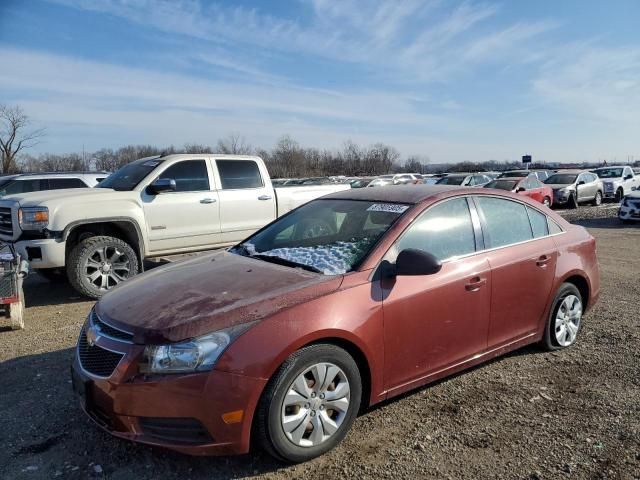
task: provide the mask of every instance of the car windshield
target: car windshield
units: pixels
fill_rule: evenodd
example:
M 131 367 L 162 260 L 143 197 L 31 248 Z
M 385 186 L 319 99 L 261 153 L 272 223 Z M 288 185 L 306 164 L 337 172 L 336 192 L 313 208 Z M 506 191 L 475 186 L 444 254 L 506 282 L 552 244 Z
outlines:
M 599 169 L 595 170 L 596 175 L 597 174 L 599 178 L 617 178 L 622 177 L 623 173 L 623 169 L 621 168 L 605 168 L 603 169 Z
M 142 159 L 123 166 L 98 184 L 95 188 L 108 188 L 120 191 L 131 191 L 152 171 L 164 161 L 160 159 Z
M 463 181 L 465 180 L 466 176 L 450 176 L 452 175 L 441 178 L 437 183 L 437 184 L 444 185 L 462 185 Z
M 230 250 L 234 253 L 288 266 L 301 268 L 329 275 L 343 274 L 357 268 L 379 240 L 391 226 L 410 206 L 405 204 L 351 200 L 321 199 L 313 201 L 278 219 L 261 231 Z
M 510 191 L 513 190 L 518 182 L 518 180 L 495 180 L 490 182 L 485 185 L 486 188 L 492 188 Z
M 549 184 L 570 184 L 574 183 L 577 177 L 577 174 L 554 174 L 545 180 L 544 183 Z

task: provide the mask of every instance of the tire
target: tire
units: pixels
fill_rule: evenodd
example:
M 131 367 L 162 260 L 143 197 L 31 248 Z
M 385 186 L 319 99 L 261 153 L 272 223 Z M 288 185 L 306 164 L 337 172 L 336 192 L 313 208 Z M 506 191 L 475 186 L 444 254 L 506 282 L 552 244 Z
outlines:
M 622 188 L 619 188 L 616 192 L 615 196 L 615 200 L 613 200 L 617 203 L 620 203 L 622 200 L 624 196 L 624 192 Z
M 582 315 L 584 308 L 582 297 L 576 286 L 570 283 L 563 283 L 560 287 L 554 299 L 543 337 L 542 344 L 545 349 L 549 351 L 557 350 L 568 347 L 574 344 L 582 326 Z M 565 322 L 560 318 L 565 315 Z M 573 318 L 567 322 L 566 318 Z M 568 338 L 570 332 L 572 338 Z M 570 321 L 572 326 L 568 326 Z
M 360 408 L 362 392 L 362 384 L 359 370 L 354 360 L 345 350 L 331 344 L 318 344 L 306 347 L 292 354 L 283 364 L 268 383 L 257 407 L 254 426 L 257 440 L 264 450 L 279 460 L 292 463 L 303 462 L 321 455 L 332 449 L 340 443 L 347 433 L 354 421 Z M 331 364 L 331 372 L 337 372 L 328 388 L 316 388 L 312 381 L 315 377 L 313 367 Z M 338 392 L 334 402 L 326 399 L 334 392 Z M 285 426 L 287 417 L 292 428 L 286 433 Z M 341 407 L 332 409 L 327 407 L 333 404 Z M 313 435 L 317 430 L 319 438 Z M 290 403 L 285 406 L 285 399 Z M 287 395 L 292 391 L 294 395 Z M 316 425 L 320 426 L 316 431 Z
M 602 192 L 600 192 L 599 189 L 596 193 L 596 194 L 592 203 L 593 206 L 600 206 L 602 203 Z
M 118 238 L 107 236 L 96 236 L 86 238 L 73 248 L 67 261 L 67 275 L 71 284 L 79 293 L 90 298 L 98 299 L 118 284 L 139 273 L 139 263 L 136 253 L 130 245 Z M 109 271 L 99 270 L 108 266 Z M 90 276 L 96 277 L 92 283 Z
M 551 199 L 547 196 L 545 196 L 542 203 L 548 208 L 552 207 L 551 206 Z
M 64 269 L 58 268 L 50 268 L 46 269 L 39 269 L 35 271 L 43 277 L 48 281 L 52 283 L 67 283 L 68 279 L 67 275 Z

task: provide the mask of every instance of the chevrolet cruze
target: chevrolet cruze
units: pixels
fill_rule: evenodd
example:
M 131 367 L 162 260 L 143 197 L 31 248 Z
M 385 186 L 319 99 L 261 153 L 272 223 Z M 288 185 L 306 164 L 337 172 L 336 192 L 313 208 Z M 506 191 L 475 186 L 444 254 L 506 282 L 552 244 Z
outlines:
M 198 455 L 245 453 L 254 443 L 284 461 L 301 462 L 329 451 L 345 437 L 359 410 L 534 342 L 551 351 L 568 347 L 578 339 L 584 313 L 598 300 L 599 276 L 594 240 L 583 227 L 571 225 L 541 204 L 515 194 L 488 189 L 425 185 L 343 191 L 311 202 L 283 216 L 233 248 L 161 267 L 131 279 L 102 298 L 94 307 L 80 333 L 72 369 L 73 384 L 83 409 L 98 425 L 117 437 Z

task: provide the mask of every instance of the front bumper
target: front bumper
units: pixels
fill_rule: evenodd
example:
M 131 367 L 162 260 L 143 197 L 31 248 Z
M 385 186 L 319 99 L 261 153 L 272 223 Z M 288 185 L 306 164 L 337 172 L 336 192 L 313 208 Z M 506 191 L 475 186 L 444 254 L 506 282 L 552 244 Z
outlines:
M 38 239 L 24 240 L 15 242 L 15 246 L 21 257 L 29 261 L 31 267 L 35 269 L 52 268 L 61 268 L 65 266 L 65 242 L 60 240 L 51 238 L 52 239 Z
M 623 220 L 634 221 L 640 221 L 640 202 L 636 202 L 635 205 L 629 206 L 621 205 L 619 209 L 618 214 L 619 218 Z
M 146 375 L 138 373 L 137 360 L 142 355 L 143 346 L 129 344 L 125 349 L 122 342 L 99 336 L 95 341 L 96 346 L 125 353 L 123 357 L 109 378 L 92 375 L 83 368 L 77 352 L 72 366 L 72 383 L 84 412 L 101 428 L 119 438 L 166 448 L 190 455 L 217 455 L 240 454 L 249 452 L 251 427 L 254 411 L 267 380 L 217 371 L 188 374 Z

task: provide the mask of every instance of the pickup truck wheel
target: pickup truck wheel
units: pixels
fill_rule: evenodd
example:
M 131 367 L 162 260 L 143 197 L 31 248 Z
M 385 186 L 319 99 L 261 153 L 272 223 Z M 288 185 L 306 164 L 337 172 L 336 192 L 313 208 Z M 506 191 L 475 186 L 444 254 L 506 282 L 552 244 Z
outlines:
M 70 282 L 77 291 L 88 297 L 97 299 L 122 282 L 139 272 L 139 263 L 136 253 L 130 245 L 118 238 L 107 236 L 95 236 L 83 240 L 73 248 L 69 257 L 67 267 L 67 274 Z
M 622 188 L 619 188 L 616 192 L 615 197 L 615 201 L 616 203 L 620 203 L 622 200 L 624 196 L 624 192 Z

